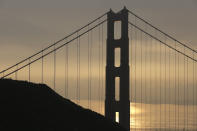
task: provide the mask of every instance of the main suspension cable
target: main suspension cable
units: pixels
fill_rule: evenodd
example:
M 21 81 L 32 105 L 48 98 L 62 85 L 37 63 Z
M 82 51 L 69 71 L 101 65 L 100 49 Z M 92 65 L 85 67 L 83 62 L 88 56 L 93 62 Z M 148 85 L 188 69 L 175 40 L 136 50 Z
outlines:
M 23 66 L 19 68 L 18 69 L 11 72 L 5 75 L 4 73 L 3 77 L 0 78 L 1 79 L 2 79 L 16 72 L 17 71 L 21 70 L 22 69 L 30 64 L 31 64 L 39 60 L 43 57 L 43 58 L 54 52 L 56 49 L 56 51 L 63 47 L 64 46 L 77 39 L 77 38 L 82 36 L 90 31 L 94 29 L 100 25 L 106 22 L 108 20 L 103 20 L 103 21 L 93 27 L 86 31 L 82 33 L 77 37 L 75 37 L 67 42 L 61 45 L 54 50 L 54 49 L 43 55 L 44 56 L 39 57 L 36 59 L 27 64 L 26 64 Z
M 11 66 L 4 70 L 0 72 L 0 74 L 5 72 L 11 69 L 17 65 L 18 65 L 30 59 L 35 56 L 36 56 L 44 51 L 45 51 L 57 44 L 72 36 L 78 32 L 86 28 L 97 21 L 98 20 L 105 16 L 108 12 L 105 13 L 99 17 L 93 20 L 84 26 L 77 30 L 71 33 L 65 37 L 57 41 L 51 45 L 45 48 L 31 56 L 15 64 L 16 65 Z
M 183 43 L 179 41 L 167 34 L 162 31 L 158 28 L 154 26 L 145 20 L 134 13 L 132 11 L 128 10 L 130 14 L 134 15 L 134 16 L 145 23 L 151 27 L 155 29 L 166 36 L 177 42 L 181 45 L 196 53 L 197 53 L 197 51 L 193 49 L 185 44 L 183 44 Z
M 197 62 L 197 60 L 192 58 L 192 57 L 189 56 L 180 51 L 169 45 L 160 40 L 156 37 L 150 34 L 137 26 L 130 22 L 128 23 L 134 26 L 139 30 L 143 32 L 151 37 L 156 40 L 168 47 L 173 50 L 174 50 L 179 53 L 194 61 Z

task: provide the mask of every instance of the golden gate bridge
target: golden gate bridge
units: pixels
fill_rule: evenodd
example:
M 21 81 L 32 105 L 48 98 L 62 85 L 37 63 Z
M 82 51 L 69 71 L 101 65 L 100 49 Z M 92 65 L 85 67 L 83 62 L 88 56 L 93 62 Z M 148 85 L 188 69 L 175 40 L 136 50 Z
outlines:
M 63 96 L 86 108 L 88 108 L 102 114 L 111 119 L 118 122 L 123 126 L 129 130 L 139 131 L 143 130 L 154 131 L 158 130 L 163 131 L 180 131 L 184 130 L 193 131 L 197 130 L 197 52 L 194 48 L 190 47 L 169 35 L 129 10 L 125 8 L 116 13 L 111 10 L 90 22 L 86 25 L 54 43 L 10 67 L 0 72 L 0 79 L 9 78 L 47 84 L 57 92 Z

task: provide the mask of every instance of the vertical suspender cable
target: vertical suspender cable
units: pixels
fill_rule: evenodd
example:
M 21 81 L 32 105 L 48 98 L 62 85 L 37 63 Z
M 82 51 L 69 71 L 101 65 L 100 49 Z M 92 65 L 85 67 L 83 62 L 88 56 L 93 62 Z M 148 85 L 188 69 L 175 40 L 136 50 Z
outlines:
M 186 120 L 185 113 L 185 89 L 186 83 L 185 85 L 186 81 L 185 83 L 185 75 L 186 75 L 185 71 L 186 73 L 185 68 L 185 55 L 184 58 L 184 130 L 186 125 L 186 121 L 185 118 Z M 185 53 L 185 45 L 184 47 L 184 55 Z
M 15 80 L 17 80 L 17 72 L 15 72 Z M 17 67 L 16 67 L 17 68 Z M 17 70 L 17 69 L 16 69 Z
M 133 31 L 133 27 L 134 26 L 130 25 L 131 28 L 130 33 L 130 39 L 131 43 L 130 44 L 130 54 L 131 52 L 130 61 L 130 70 L 131 68 L 130 72 L 131 70 L 130 79 L 130 103 L 132 103 L 133 103 L 133 99 L 132 90 L 133 86 L 131 85 L 133 85 L 132 81 L 133 77 L 132 73 L 133 75 L 132 71 L 133 73 L 133 67 L 132 62 L 133 58 L 132 60 L 133 56 L 132 54 L 133 52 L 133 46 L 132 48 L 133 44 L 133 33 L 132 35 Z M 129 110 L 133 110 L 133 108 L 132 104 L 131 105 L 131 109 Z M 131 125 L 133 128 L 132 122 Z M 133 117 L 133 113 L 132 116 L 130 117 Z
M 93 38 L 92 33 L 92 29 L 90 32 L 90 109 L 92 106 L 91 107 L 92 101 L 92 97 L 91 92 L 92 94 L 92 88 L 91 90 L 92 86 L 92 42 L 93 40 L 92 36 Z
M 56 88 L 56 49 L 54 44 L 54 91 Z
M 101 81 L 100 78 L 100 25 L 98 28 L 98 35 L 99 39 L 98 37 L 99 41 L 98 43 L 99 45 L 98 49 L 99 48 L 98 54 L 99 58 L 98 62 L 99 60 L 99 78 L 98 87 L 99 85 L 98 89 L 98 93 L 99 99 L 98 97 L 99 101 L 99 111 L 101 114 L 101 104 L 100 106 L 101 102 L 101 98 L 100 87 L 101 82 L 99 81 Z M 100 24 L 100 19 L 98 20 L 99 22 Z
M 156 64 L 157 62 L 157 55 L 158 55 L 156 51 L 157 51 L 157 42 L 158 41 L 154 40 L 155 42 L 154 41 L 155 50 L 155 54 L 156 52 L 155 57 L 154 61 L 155 60 L 154 62 L 155 68 L 154 72 L 155 74 L 154 73 L 155 77 L 155 82 L 153 83 L 155 83 L 154 87 L 155 85 L 154 94 L 155 92 L 154 97 L 155 95 L 154 100 L 155 98 L 154 103 L 154 108 L 155 106 L 154 110 L 154 114 L 156 117 L 158 112 L 157 111 L 157 105 L 156 107 L 157 103 L 157 70 L 158 68 Z M 157 37 L 157 30 L 155 30 L 155 37 Z M 154 122 L 155 126 L 157 126 L 156 121 Z
M 3 71 L 3 75 L 2 77 L 3 79 L 5 75 L 5 71 Z
M 76 40 L 77 44 L 76 42 L 77 50 L 77 81 L 76 85 L 77 83 L 76 96 L 76 101 L 78 105 L 79 103 L 78 98 L 79 100 L 78 95 L 78 93 L 79 89 L 78 91 L 79 85 L 79 78 L 78 74 L 79 70 L 78 66 L 80 65 L 78 64 L 79 58 L 79 53 L 78 42 L 79 44 L 78 31 L 77 34 L 77 42 Z
M 193 62 L 193 77 L 192 81 L 193 85 L 193 113 L 192 112 L 193 116 L 193 120 L 192 125 L 193 125 L 195 120 L 195 116 L 194 113 L 195 115 L 194 109 L 195 111 L 194 105 L 195 107 L 194 103 L 195 105 L 194 97 L 195 93 L 194 92 L 195 92 L 194 87 L 194 70 L 195 72 L 194 65 L 194 60 Z M 194 52 L 192 52 L 193 58 L 194 59 Z M 194 128 L 195 127 L 193 127 L 193 128 Z
M 104 45 L 102 44 L 104 44 L 103 39 L 103 23 L 101 27 L 102 27 L 102 40 L 101 38 L 102 42 L 101 53 L 102 54 L 101 61 L 101 65 L 102 69 L 101 67 L 102 71 L 101 69 L 102 72 L 101 77 L 102 75 L 101 80 L 101 96 L 102 104 L 101 105 L 102 113 L 104 108 L 103 107 L 104 102 L 103 99 L 104 101 L 103 97 L 104 94 L 103 91 L 104 93 L 103 89 L 104 91 L 103 86 L 104 81 L 103 83 L 104 79 L 104 75 L 103 70 L 104 72 L 103 68 L 104 70 L 103 60 L 104 54 L 102 53 L 104 53 L 103 49 Z
M 136 57 L 137 46 L 135 41 L 135 131 L 136 131 L 136 123 L 137 119 L 136 118 L 136 109 L 137 95 L 136 97 L 137 91 L 136 92 L 137 86 L 136 88 L 137 85 L 137 78 L 136 80 L 137 73 L 136 68 L 137 70 L 136 63 L 137 59 L 136 61 L 137 58 Z M 136 27 L 135 28 L 135 39 L 137 42 L 137 32 Z M 136 26 L 136 16 L 135 18 L 135 26 Z
M 188 99 L 189 93 L 188 94 L 189 90 L 189 86 L 188 83 L 189 85 L 188 80 L 188 56 L 186 60 L 187 64 L 187 129 L 189 129 L 188 126 L 189 126 L 188 123 L 188 118 L 189 120 L 188 113 L 188 105 L 189 99 L 188 101 L 189 97 Z
M 195 70 L 194 65 L 194 60 L 193 62 L 193 81 L 192 79 L 193 84 L 193 120 L 192 124 L 194 124 L 195 117 L 194 113 L 195 115 L 195 111 L 194 110 L 195 110 L 194 105 L 195 107 L 195 101 L 194 97 L 195 93 L 194 92 L 195 92 L 194 87 L 195 86 L 194 83 L 194 74 Z M 192 52 L 193 58 L 194 59 L 194 52 Z
M 79 47 L 79 43 L 80 39 L 79 41 L 80 38 L 78 32 L 77 33 L 77 38 L 78 36 L 77 41 L 77 102 L 79 105 L 79 93 L 80 95 L 79 90 L 80 86 L 79 88 L 80 84 L 79 82 L 80 80 L 79 76 L 80 78 L 79 74 L 80 70 L 79 72 L 79 65 L 80 59 L 79 61 L 80 57 L 80 55 L 79 51 L 80 53 L 79 49 L 80 51 Z
M 131 53 L 130 58 L 130 66 L 131 68 L 130 73 L 131 71 L 130 78 L 130 104 L 132 101 L 132 68 L 133 70 L 132 63 L 132 40 L 133 40 L 132 36 L 133 38 L 132 33 L 133 27 L 134 26 L 130 25 L 131 28 L 130 33 L 130 42 L 131 40 L 130 45 L 130 55 Z
M 65 92 L 64 91 L 65 95 L 64 93 L 65 97 L 66 99 L 67 97 L 66 95 L 67 93 L 66 87 L 67 89 L 66 84 L 67 84 L 66 81 L 67 76 L 66 75 L 66 71 L 67 73 L 66 68 L 67 67 L 66 60 L 66 54 L 67 50 L 66 52 L 67 45 L 65 45 L 65 64 L 64 69 L 65 67 L 65 71 L 64 74 L 65 72 L 64 77 L 64 82 L 65 86 L 64 84 L 65 88 L 64 90 Z M 67 41 L 66 40 L 66 42 L 67 42 Z
M 152 107 L 151 109 L 152 101 L 152 37 L 150 37 L 150 103 L 149 101 L 150 105 L 150 128 L 152 128 L 151 125 L 152 127 L 151 122 L 152 124 L 151 119 L 151 113 Z
M 170 81 L 171 83 L 171 78 L 170 77 L 171 77 L 170 73 L 171 67 L 170 69 L 171 63 L 171 58 L 170 54 L 171 56 L 171 51 L 169 47 L 169 103 L 168 102 L 169 106 L 169 117 L 168 115 L 169 119 L 169 130 L 170 128 L 170 120 L 171 116 L 170 112 L 172 111 L 170 111 L 171 107 L 170 109 L 171 103 L 171 93 L 170 95 L 171 91 L 171 85 Z
M 161 47 L 162 49 L 161 45 L 162 47 L 161 43 L 159 43 L 160 45 L 160 50 L 159 48 L 160 52 L 160 74 L 159 72 L 160 76 L 160 81 L 159 79 L 160 86 L 159 84 L 160 88 L 160 131 L 161 131 L 161 121 L 162 123 L 161 112 L 162 114 L 161 110 L 162 106 L 161 108 L 162 102 L 162 98 L 161 89 L 161 85 L 162 79 L 161 81 L 162 77 L 161 79 L 162 72 L 161 71 L 162 66 L 161 66 L 162 64 L 161 59 L 162 59 L 162 55 L 161 50 L 162 52 Z
M 180 83 L 179 79 L 180 75 L 179 77 L 180 73 L 179 74 L 180 67 L 179 56 L 180 54 L 178 52 L 178 81 L 177 79 L 178 83 L 177 81 L 178 93 L 178 100 L 177 98 L 178 102 L 178 131 L 179 129 L 179 113 L 180 109 L 179 111 L 180 104 L 179 100 L 180 102 L 180 93 L 179 95 L 180 91 L 180 87 L 178 86 L 180 86 L 179 81 Z
M 31 59 L 29 59 L 29 83 L 30 81 L 31 77 L 30 79 L 31 73 Z
M 90 33 L 88 31 L 88 108 L 90 108 L 90 39 L 89 41 L 90 37 Z M 88 25 L 88 29 L 89 31 L 89 27 Z
M 194 82 L 195 80 L 195 85 L 196 93 L 195 91 L 196 95 L 196 106 L 195 104 L 196 110 L 195 108 L 196 112 L 196 118 L 194 119 L 196 119 L 195 123 L 197 123 L 197 65 L 195 61 L 195 77 Z M 196 128 L 197 130 L 197 125 Z M 195 56 L 196 56 L 196 55 L 195 54 Z
M 141 129 L 142 127 L 142 105 L 143 99 L 142 101 L 143 97 L 142 99 L 143 91 L 142 92 L 143 87 L 142 80 L 143 82 L 142 77 L 142 61 L 143 63 L 142 57 L 142 53 L 143 55 L 142 50 L 142 33 L 140 30 L 140 42 L 141 46 L 140 44 L 141 48 L 141 52 L 140 50 L 141 56 L 140 54 L 141 59 L 140 57 L 141 61 L 141 73 L 140 71 L 141 75 L 140 74 L 141 78 L 141 81 L 140 79 L 141 83 L 140 85 L 141 89 L 141 97 L 140 95 L 141 99 L 140 102 L 141 100 Z
M 165 59 L 164 57 L 165 61 L 165 66 L 164 64 L 165 68 L 164 71 L 165 69 L 165 77 L 164 84 L 165 92 L 164 90 L 165 99 L 164 97 L 165 101 L 164 104 L 165 102 L 165 114 L 164 112 L 165 116 L 164 114 L 165 124 L 165 131 L 166 131 L 166 119 L 167 115 L 166 110 L 167 112 L 166 105 L 167 104 L 166 97 L 167 99 L 166 94 L 167 94 L 166 91 L 167 86 L 166 88 L 167 85 L 166 82 L 167 84 L 166 73 L 167 73 L 166 70 L 167 72 L 166 67 L 166 45 L 165 48 L 165 57 L 164 55 Z M 167 42 L 166 38 L 166 34 L 165 37 L 165 44 Z
M 69 79 L 68 81 L 69 77 L 68 78 L 69 74 L 69 47 L 70 46 L 66 45 L 66 66 L 67 64 L 66 71 L 66 96 L 68 99 L 69 89 Z
M 65 98 L 68 98 L 68 94 L 67 96 L 68 90 L 68 84 L 67 86 L 68 82 L 67 84 L 68 72 L 68 45 L 66 45 L 65 48 Z
M 43 49 L 42 51 L 42 70 L 41 74 L 42 76 L 41 80 L 42 84 L 44 80 L 43 79 L 43 74 L 44 76 L 43 72 L 44 74 L 43 67 L 44 69 L 43 64 L 44 64 L 43 61 L 44 63 L 43 56 Z
M 174 78 L 175 82 L 175 131 L 176 129 L 176 113 L 177 115 L 176 109 L 176 105 L 177 107 L 176 102 L 176 92 L 177 88 L 176 81 L 176 75 L 177 71 L 176 66 L 177 62 L 176 64 L 176 50 L 175 53 L 175 80 Z M 175 42 L 175 50 L 176 48 L 176 40 Z
M 18 71 L 16 71 L 15 74 L 15 79 L 17 80 L 18 79 L 17 76 Z M 16 66 L 16 70 L 18 70 L 18 63 Z
M 79 72 L 78 74 L 79 76 L 79 83 L 78 87 L 79 85 L 78 91 L 79 89 L 78 93 L 79 92 L 78 96 L 79 98 L 79 104 L 80 102 L 80 86 L 81 82 L 80 84 L 81 80 L 80 82 L 81 76 L 80 78 L 81 75 L 80 70 L 81 62 L 80 58 L 80 54 L 81 50 L 80 52 L 81 48 L 80 50 L 81 46 L 80 48 L 81 41 L 80 43 L 80 35 L 79 37 L 79 68 L 78 66 L 79 70 L 78 68 Z
M 146 69 L 147 63 L 146 65 L 147 61 L 147 53 L 148 55 L 147 50 L 147 39 L 146 34 L 144 34 L 145 40 L 145 46 L 144 50 L 145 48 L 144 54 L 145 52 L 145 63 L 144 67 L 145 75 L 145 83 L 144 81 L 145 85 L 144 83 L 145 93 L 145 99 L 144 97 L 145 109 L 144 110 L 146 111 L 147 98 L 146 89 L 147 88 L 146 81 L 146 76 L 147 78 L 146 74 L 147 76 Z M 145 119 L 145 121 L 144 119 L 145 123 L 144 126 L 145 124 L 145 131 L 146 129 L 146 113 L 144 114 L 145 116 L 144 115 Z M 145 31 L 147 31 L 147 28 L 145 24 Z

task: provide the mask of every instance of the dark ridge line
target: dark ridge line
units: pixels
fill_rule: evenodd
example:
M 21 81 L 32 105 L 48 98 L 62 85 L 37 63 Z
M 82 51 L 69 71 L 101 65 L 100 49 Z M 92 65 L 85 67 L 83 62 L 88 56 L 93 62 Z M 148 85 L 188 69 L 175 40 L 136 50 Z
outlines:
M 76 128 L 79 131 L 94 130 L 99 131 L 103 130 L 126 131 L 126 129 L 119 124 L 94 111 L 85 108 L 72 102 L 71 100 L 67 99 L 60 95 L 47 85 L 45 84 L 36 83 L 20 80 L 4 79 L 0 79 L 0 91 L 1 113 L 0 111 L 1 116 L 1 120 L 3 120 L 1 123 L 0 130 L 6 129 L 6 131 L 19 130 L 23 131 L 28 130 L 35 131 L 46 130 L 51 131 L 66 130 L 75 131 Z M 15 126 L 9 126 L 14 125 Z

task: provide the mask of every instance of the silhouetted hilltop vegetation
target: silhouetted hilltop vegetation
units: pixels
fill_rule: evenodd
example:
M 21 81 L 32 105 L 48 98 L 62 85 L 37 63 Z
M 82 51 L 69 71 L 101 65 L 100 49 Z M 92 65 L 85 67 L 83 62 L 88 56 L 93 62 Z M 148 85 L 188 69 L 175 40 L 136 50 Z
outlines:
M 85 109 L 62 97 L 56 93 L 46 85 L 42 84 L 36 84 L 23 81 L 16 81 L 8 79 L 0 80 L 0 121 L 1 119 L 0 128 L 1 131 L 23 131 L 21 130 L 30 131 L 91 131 L 126 131 L 116 123 L 111 122 L 101 115 L 92 111 Z

